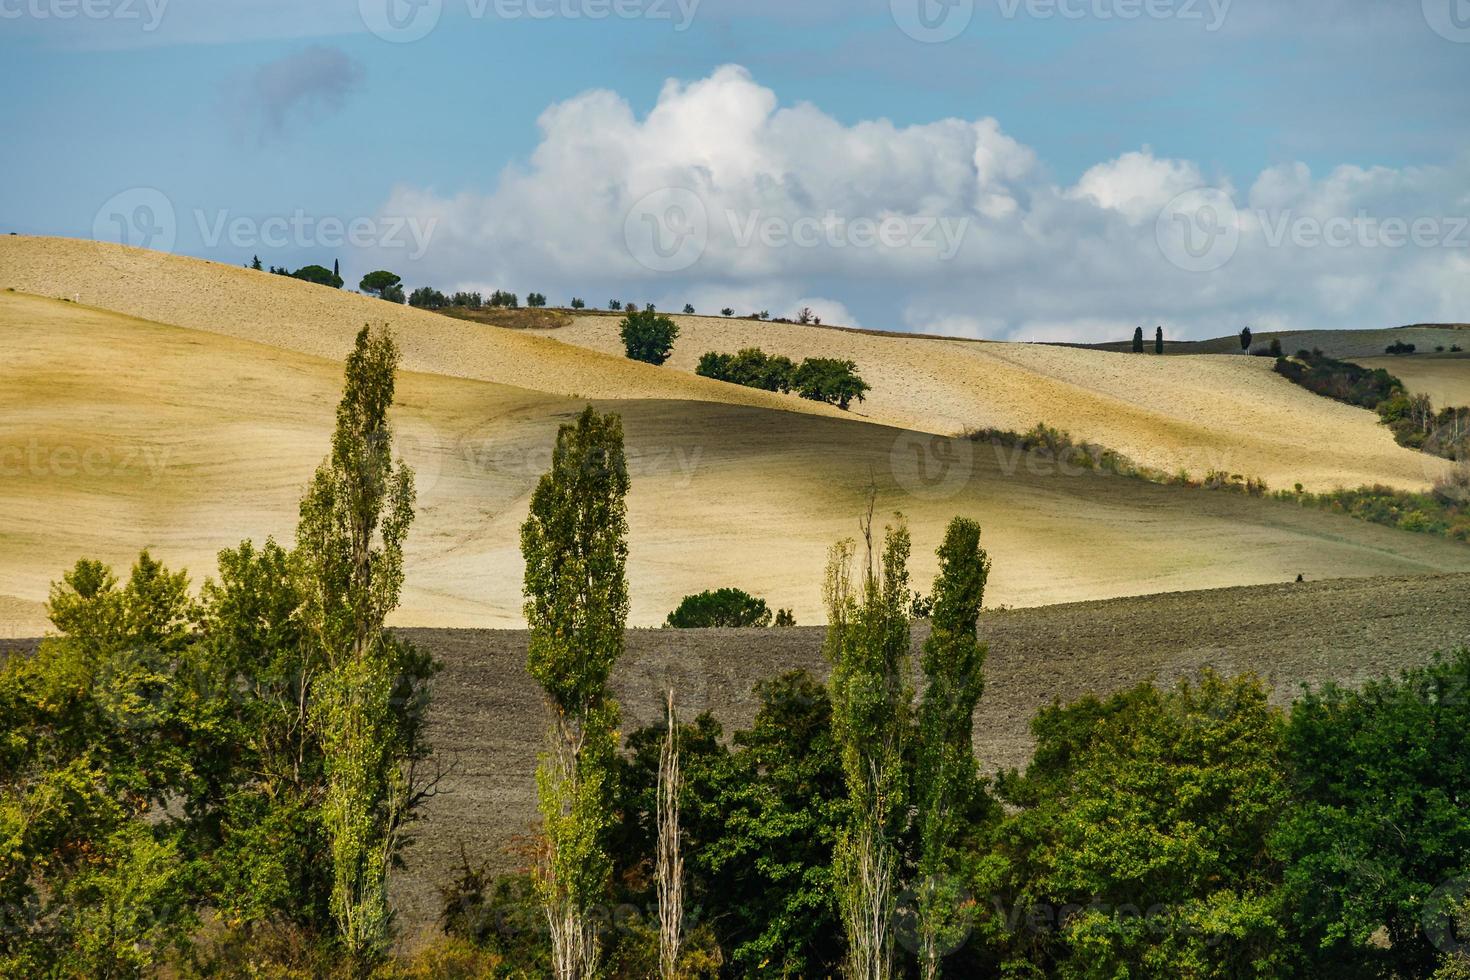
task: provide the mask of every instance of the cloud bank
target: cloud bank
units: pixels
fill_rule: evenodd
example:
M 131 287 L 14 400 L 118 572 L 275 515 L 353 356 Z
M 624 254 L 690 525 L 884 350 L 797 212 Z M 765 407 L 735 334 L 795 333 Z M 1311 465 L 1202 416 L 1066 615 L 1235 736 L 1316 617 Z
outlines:
M 810 103 L 785 106 L 742 67 L 726 66 L 695 82 L 667 81 L 653 109 L 641 119 L 615 92 L 591 91 L 550 107 L 540 117 L 541 141 L 525 165 L 503 170 L 486 190 L 444 195 L 430 188 L 399 187 L 381 211 L 438 221 L 436 235 L 413 277 L 445 286 L 533 288 L 562 303 L 575 294 L 597 307 L 610 298 L 656 301 L 665 309 L 692 302 L 703 312 L 729 307 L 788 315 L 802 304 L 827 312 L 823 320 L 886 328 L 1020 339 L 1118 340 L 1138 325 L 1164 324 L 1171 336 L 1201 336 L 1263 328 L 1361 327 L 1470 318 L 1470 160 L 1435 168 L 1392 168 L 1346 163 L 1318 176 L 1300 162 L 1273 166 L 1239 189 L 1195 161 L 1159 158 L 1146 146 L 1092 166 L 1072 186 L 1057 182 L 1035 152 L 1008 135 L 996 119 L 946 119 L 902 128 L 882 119 L 843 123 Z M 283 97 L 282 117 L 297 102 Z

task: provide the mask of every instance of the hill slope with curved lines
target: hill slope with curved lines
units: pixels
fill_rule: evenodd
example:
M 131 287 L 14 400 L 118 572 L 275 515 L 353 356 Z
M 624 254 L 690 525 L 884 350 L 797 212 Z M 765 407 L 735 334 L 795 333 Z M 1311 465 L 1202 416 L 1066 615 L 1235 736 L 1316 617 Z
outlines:
M 844 418 L 671 397 L 672 385 L 697 382 L 671 371 L 663 397 L 596 400 L 624 417 L 633 487 L 629 501 L 633 625 L 656 626 L 684 594 L 734 584 L 794 609 L 800 623 L 821 622 L 820 576 L 829 544 L 856 532 L 866 486 L 877 486 L 879 512 L 904 511 L 914 532 L 916 582 L 929 581 L 944 524 L 956 513 L 978 518 L 995 561 L 989 600 L 1019 606 L 1290 580 L 1470 571 L 1470 547 L 1280 503 L 1063 471 L 1036 457 Z M 196 584 L 214 570 L 216 552 L 247 537 L 291 540 L 299 495 L 327 449 L 351 328 L 341 329 L 333 358 L 162 324 L 57 300 L 0 291 L 0 636 L 36 635 L 46 629 L 42 609 L 49 583 L 81 556 L 102 558 L 123 570 L 145 545 L 173 567 L 188 567 Z M 476 379 L 404 371 L 394 412 L 399 450 L 418 474 L 419 515 L 409 539 L 406 589 L 395 623 L 428 626 L 515 626 L 521 622 L 519 532 L 536 479 L 546 469 L 556 427 L 580 411 L 583 401 Z M 535 357 L 575 359 L 641 376 L 642 368 L 530 337 Z M 545 365 L 509 363 L 502 369 L 534 380 Z
M 1046 345 L 950 340 L 737 319 L 676 316 L 681 333 L 667 368 L 692 373 L 702 353 L 756 347 L 797 360 L 811 356 L 851 358 L 873 388 L 865 402 L 854 406 L 853 415 L 898 427 L 949 434 L 983 426 L 1022 431 L 1042 422 L 1121 452 L 1142 463 L 1170 472 L 1184 469 L 1199 477 L 1211 470 L 1262 478 L 1275 488 L 1300 483 L 1312 490 L 1379 484 L 1419 490 L 1428 486 L 1448 466 L 1398 446 L 1373 413 L 1320 398 L 1274 375 L 1268 359 L 1221 356 L 1156 358 Z M 616 318 L 584 315 L 563 328 L 537 334 L 611 354 L 620 351 Z
M 1278 488 L 1300 482 L 1313 491 L 1375 483 L 1423 490 L 1449 466 L 1398 446 L 1372 413 L 1319 398 L 1273 375 L 1266 360 L 1236 357 L 1145 358 L 1046 345 L 988 343 L 701 317 L 678 317 L 683 333 L 669 364 L 659 369 L 622 358 L 614 318 L 586 316 L 555 332 L 500 330 L 251 270 L 79 240 L 9 236 L 0 239 L 0 288 L 77 300 L 80 304 L 321 357 L 338 358 L 365 321 L 391 323 L 400 335 L 406 368 L 438 375 L 508 384 L 554 395 L 615 399 L 664 398 L 779 409 L 785 413 L 836 417 L 845 413 L 798 399 L 701 379 L 692 373 L 700 353 L 755 345 L 790 357 L 839 356 L 855 360 L 875 391 L 850 417 L 916 431 L 953 435 L 971 426 L 1025 429 L 1041 421 L 1126 453 L 1143 464 L 1201 475 L 1212 468 L 1265 479 Z
M 1429 396 L 1437 408 L 1470 405 L 1470 355 L 1445 353 L 1407 356 L 1387 356 L 1372 358 L 1357 358 L 1356 362 L 1366 367 L 1385 369 L 1404 382 L 1411 393 L 1422 393 Z

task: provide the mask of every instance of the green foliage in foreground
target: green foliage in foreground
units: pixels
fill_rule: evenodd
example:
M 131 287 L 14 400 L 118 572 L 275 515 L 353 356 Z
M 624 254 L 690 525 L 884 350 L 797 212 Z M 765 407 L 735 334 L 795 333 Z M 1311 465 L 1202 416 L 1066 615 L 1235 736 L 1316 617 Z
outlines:
M 380 965 L 390 926 L 381 880 L 397 855 L 419 796 L 413 765 L 428 754 L 423 738 L 431 660 L 382 631 L 382 618 L 396 601 L 397 546 L 411 514 L 411 478 L 390 464 L 391 436 L 383 416 L 392 400 L 392 343 L 364 332 L 349 363 L 332 462 L 318 471 L 304 504 L 298 551 L 246 543 L 219 555 L 219 577 L 191 598 L 186 574 L 170 572 L 143 551 L 124 585 L 104 564 L 83 559 L 53 587 L 48 610 L 59 635 L 44 640 L 35 656 L 9 658 L 0 673 L 0 977 L 104 977 L 254 975 L 274 936 L 290 936 L 294 962 L 316 964 L 308 972 L 362 975 Z
M 665 626 L 673 628 L 690 629 L 764 627 L 771 625 L 772 614 L 765 601 L 736 588 L 723 588 L 686 596 L 675 610 L 668 615 Z

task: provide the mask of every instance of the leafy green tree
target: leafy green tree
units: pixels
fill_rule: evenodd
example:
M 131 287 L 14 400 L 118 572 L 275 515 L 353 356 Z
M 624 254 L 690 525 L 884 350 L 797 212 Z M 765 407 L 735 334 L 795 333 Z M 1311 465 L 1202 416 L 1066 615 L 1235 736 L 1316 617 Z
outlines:
M 343 280 L 338 273 L 319 265 L 307 265 L 289 274 L 293 278 L 333 288 L 342 288 Z
M 691 315 L 695 314 L 695 309 L 693 305 L 686 303 L 682 310 L 685 315 Z
M 662 365 L 667 359 L 679 334 L 679 328 L 671 318 L 656 313 L 651 307 L 644 311 L 638 311 L 630 305 L 629 311 L 620 324 L 620 335 L 628 358 L 656 365 Z
M 0 976 L 140 976 L 156 974 L 174 951 L 182 948 L 199 920 L 189 889 L 191 868 L 180 852 L 181 822 L 165 809 L 188 768 L 170 679 L 194 627 L 195 612 L 183 573 L 171 573 L 144 551 L 121 589 L 111 570 L 99 562 L 82 560 L 53 587 L 48 611 L 60 634 L 44 641 L 34 657 L 11 657 L 0 668 L 0 916 Z M 145 816 L 155 808 L 163 815 L 156 821 Z
M 758 705 L 751 729 L 734 732 L 728 749 L 719 724 L 707 714 L 680 726 L 681 824 L 686 845 L 688 905 L 695 936 L 708 931 L 725 958 L 728 973 L 739 976 L 830 977 L 839 967 L 844 950 L 832 885 L 830 858 L 845 815 L 843 772 L 831 729 L 831 706 L 825 687 L 805 672 L 796 671 L 758 683 L 754 691 Z M 650 903 L 652 890 L 645 869 L 655 841 L 655 792 L 661 727 L 655 725 L 630 734 L 628 756 L 620 765 L 618 808 L 621 817 L 613 836 L 618 881 L 631 885 L 621 900 L 644 908 Z
M 397 605 L 403 581 L 403 544 L 413 518 L 414 492 L 412 470 L 392 458 L 393 434 L 388 415 L 393 399 L 399 353 L 390 335 L 363 328 L 347 361 L 344 388 L 329 456 L 314 474 L 300 507 L 296 549 L 302 578 L 304 640 L 316 648 L 325 668 L 311 713 L 324 750 L 326 786 L 321 808 L 332 861 L 331 907 L 345 953 L 364 967 L 386 953 L 391 939 L 387 876 L 416 796 L 411 748 L 426 751 L 394 705 L 427 699 L 423 656 L 384 630 L 385 619 Z
M 1140 325 L 1135 330 L 1132 343 L 1132 349 L 1133 353 L 1143 353 L 1144 348 L 1143 329 Z
M 974 711 L 983 691 L 982 669 L 987 651 L 976 633 L 991 562 L 980 545 L 981 527 L 971 520 L 955 517 L 938 552 L 940 572 L 934 584 L 931 633 L 924 643 L 921 664 L 926 683 L 919 707 L 914 750 L 914 787 L 918 840 L 915 893 L 917 901 L 916 930 L 921 976 L 928 980 L 939 977 L 942 956 L 962 941 L 968 924 L 964 919 L 964 892 L 959 845 L 974 810 L 979 789 L 972 739 Z
M 1277 895 L 1279 868 L 1266 847 L 1272 828 L 1289 803 L 1282 758 L 1283 718 L 1268 705 L 1265 687 L 1249 676 L 1227 681 L 1207 671 L 1198 684 L 1184 683 L 1169 693 L 1145 684 L 1104 699 L 1093 697 L 1044 709 L 1031 724 L 1038 746 L 1025 774 L 1003 773 L 997 791 L 1011 811 L 993 831 L 990 852 L 976 867 L 973 894 L 992 897 L 977 924 L 980 940 L 996 952 L 996 973 L 1071 978 L 1276 977 L 1290 974 Z
M 331 911 L 332 867 L 317 858 L 329 847 L 320 807 L 326 792 L 325 758 L 312 710 L 326 665 L 322 649 L 306 641 L 302 619 L 303 583 L 290 553 L 269 539 L 261 548 L 248 541 L 219 553 L 219 580 L 206 582 L 202 590 L 201 637 L 189 649 L 177 677 L 180 705 L 190 733 L 190 777 L 185 794 L 193 821 L 189 850 L 203 861 L 208 900 L 249 939 L 258 925 L 283 922 L 314 936 L 330 936 L 334 928 Z
M 435 310 L 446 308 L 449 304 L 449 299 L 443 293 L 432 287 L 425 286 L 414 289 L 408 298 L 409 305 L 418 308 Z
M 623 307 L 622 301 L 617 300 L 610 300 L 608 303 L 608 311 L 621 311 Z
M 802 398 L 836 405 L 844 411 L 848 409 L 852 400 L 865 401 L 865 393 L 872 389 L 857 373 L 857 365 L 851 360 L 820 358 L 807 358 L 797 369 L 792 377 L 791 386 Z
M 1248 326 L 1243 328 L 1240 334 L 1240 344 L 1242 351 L 1249 352 L 1251 346 L 1253 334 L 1251 330 Z
M 368 273 L 360 279 L 359 289 L 364 293 L 382 298 L 389 298 L 388 291 L 395 290 L 401 295 L 401 277 L 387 270 L 377 270 Z
M 262 271 L 263 267 L 258 255 L 254 255 L 250 267 L 253 271 Z
M 580 298 L 574 297 L 570 303 L 570 308 L 577 310 L 585 309 L 585 301 Z
M 626 495 L 629 485 L 620 417 L 598 413 L 589 406 L 574 424 L 561 426 L 553 449 L 551 469 L 538 481 L 520 538 L 525 564 L 525 614 L 530 630 L 528 662 L 530 673 L 544 689 L 554 717 L 549 746 L 536 777 L 547 854 L 538 868 L 538 884 L 550 923 L 555 974 L 562 980 L 593 977 L 598 969 L 599 941 L 591 909 L 606 897 L 611 869 L 605 838 L 610 823 L 619 708 L 606 689 L 610 672 L 623 650 L 623 632 L 628 611 Z
M 764 600 L 735 588 L 722 588 L 684 597 L 678 608 L 667 616 L 665 626 L 686 629 L 764 627 L 770 626 L 772 615 Z
M 1162 355 L 1164 352 L 1164 339 L 1162 327 L 1160 326 L 1156 328 L 1154 351 L 1156 355 Z
M 528 308 L 541 308 L 546 306 L 546 298 L 544 294 L 532 292 L 527 295 L 526 304 Z
M 725 317 L 732 317 L 735 313 L 734 308 L 726 307 L 721 310 L 721 315 Z
M 1283 903 L 1310 975 L 1348 978 L 1426 976 L 1434 970 L 1439 953 L 1425 927 L 1426 921 L 1446 913 L 1432 911 L 1428 902 L 1443 885 L 1470 877 L 1470 662 L 1470 651 L 1463 650 L 1430 666 L 1351 690 L 1332 685 L 1305 695 L 1294 705 L 1286 735 L 1287 760 L 1298 805 L 1284 818 L 1273 839 L 1273 850 L 1285 863 Z
M 907 806 L 903 765 L 913 697 L 906 678 L 910 635 L 908 574 L 909 536 L 901 518 L 886 530 L 880 567 L 875 567 L 871 505 L 863 526 L 866 543 L 865 567 L 853 578 L 854 543 L 847 539 L 830 550 L 824 590 L 829 620 L 824 652 L 833 669 L 830 682 L 833 729 L 841 754 L 850 814 L 833 853 L 833 878 L 847 942 L 846 974 L 865 980 L 884 980 L 892 975 L 894 944 L 892 924 L 896 905 L 899 864 L 898 843 Z

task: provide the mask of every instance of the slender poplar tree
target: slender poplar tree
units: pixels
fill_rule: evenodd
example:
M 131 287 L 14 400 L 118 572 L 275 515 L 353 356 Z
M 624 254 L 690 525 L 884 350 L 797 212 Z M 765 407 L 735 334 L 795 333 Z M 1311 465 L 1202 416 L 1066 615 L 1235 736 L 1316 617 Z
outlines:
M 680 832 L 680 810 L 679 801 L 682 785 L 677 741 L 678 733 L 673 690 L 667 692 L 667 726 L 659 763 L 656 810 L 657 830 L 656 881 L 660 923 L 659 966 L 660 980 L 676 980 L 683 936 L 683 862 Z
M 606 691 L 609 675 L 624 646 L 623 633 L 628 611 L 626 494 L 629 486 L 620 418 L 616 414 L 601 415 L 589 406 L 575 423 L 560 427 L 549 470 L 538 482 L 522 532 L 522 550 L 525 560 L 525 615 L 530 629 L 528 669 L 545 691 L 553 717 L 548 746 L 537 772 L 538 801 L 544 829 L 542 860 L 538 863 L 537 882 L 551 935 L 554 969 L 559 980 L 585 980 L 598 972 L 599 943 L 592 911 L 607 893 L 612 865 L 605 839 L 611 820 L 611 799 L 619 710 Z
M 412 470 L 392 458 L 392 429 L 387 416 L 393 400 L 398 351 L 389 333 L 364 327 L 346 364 L 344 393 L 338 408 L 330 454 L 316 472 L 301 503 L 295 559 L 301 582 L 305 642 L 315 646 L 325 674 L 313 689 L 312 721 L 323 746 L 326 786 L 321 810 L 332 859 L 331 908 L 345 952 L 362 974 L 389 948 L 391 915 L 387 895 L 387 875 L 413 796 L 408 766 L 423 754 L 416 724 L 403 705 L 425 700 L 426 661 L 383 631 L 386 618 L 397 605 L 403 581 L 403 544 L 413 518 L 414 490 Z
M 981 527 L 973 521 L 955 517 L 938 552 L 940 570 L 933 589 L 932 629 L 923 647 L 921 663 L 926 685 L 919 705 L 914 780 L 918 845 L 916 896 L 918 955 L 922 979 L 939 978 L 942 958 L 962 937 L 965 924 L 960 907 L 965 895 L 959 881 L 958 837 L 977 788 L 977 766 L 972 743 L 973 713 L 983 691 L 982 670 L 987 650 L 978 640 L 977 627 L 990 567 L 989 555 L 980 547 Z
M 847 539 L 831 548 L 824 589 L 829 618 L 825 652 L 832 666 L 831 689 L 833 728 L 841 753 L 850 808 L 848 822 L 840 834 L 834 853 L 834 880 L 848 948 L 846 971 L 851 980 L 888 980 L 893 970 L 893 926 L 899 857 L 897 847 L 906 808 L 903 761 L 912 708 L 912 691 L 907 682 L 911 599 L 907 569 L 911 541 L 901 516 L 886 531 L 880 567 L 875 567 L 871 500 L 862 526 L 866 547 L 865 566 L 857 583 L 852 580 L 853 541 Z

